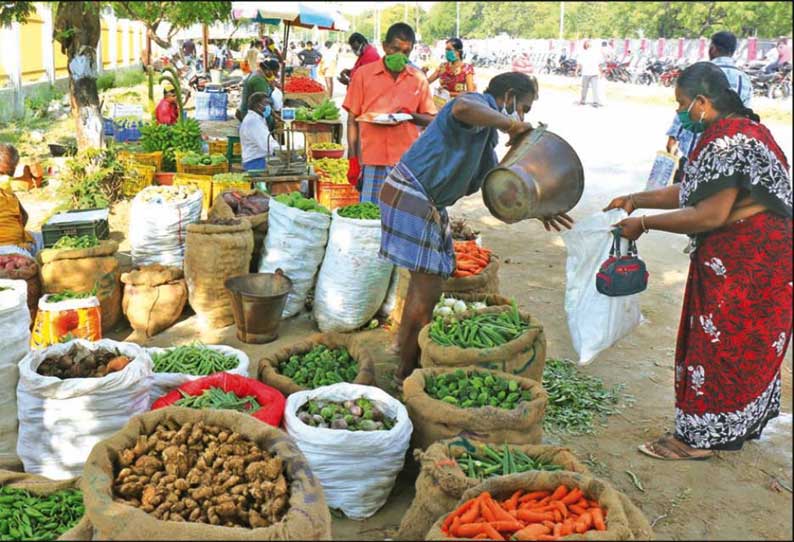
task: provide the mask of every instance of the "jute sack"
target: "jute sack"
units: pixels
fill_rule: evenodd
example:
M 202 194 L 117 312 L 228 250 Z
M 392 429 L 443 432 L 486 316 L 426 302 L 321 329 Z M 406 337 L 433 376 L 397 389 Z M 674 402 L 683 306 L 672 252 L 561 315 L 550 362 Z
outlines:
M 281 431 L 246 414 L 224 410 L 198 410 L 176 407 L 168 407 L 134 417 L 118 432 L 94 447 L 86 463 L 81 483 L 88 518 L 95 527 L 97 539 L 111 540 L 331 540 L 331 520 L 321 486 L 292 438 Z M 225 527 L 201 523 L 162 521 L 138 508 L 114 501 L 113 490 L 117 458 L 122 450 L 135 446 L 139 436 L 152 434 L 158 424 L 170 421 L 180 424 L 202 422 L 206 424 L 219 426 L 235 432 L 257 444 L 261 449 L 277 455 L 283 460 L 290 485 L 289 510 L 278 524 L 262 528 Z
M 232 301 L 224 285 L 227 278 L 248 273 L 253 246 L 253 236 L 250 222 L 244 218 L 240 218 L 238 225 L 188 224 L 185 251 L 184 269 L 187 282 L 189 302 L 197 315 L 200 326 L 212 329 L 225 327 L 234 324 Z
M 459 436 L 464 436 L 486 442 L 496 442 L 512 444 L 536 444 L 541 442 L 543 421 L 548 397 L 540 383 L 529 379 L 497 371 L 487 371 L 474 366 L 462 368 L 467 371 L 474 370 L 517 381 L 522 390 L 531 390 L 532 400 L 520 403 L 515 409 L 511 410 L 488 406 L 480 408 L 462 408 L 431 397 L 425 392 L 425 381 L 427 377 L 453 372 L 456 368 L 433 368 L 417 369 L 404 381 L 403 390 L 404 399 L 411 419 L 414 425 L 414 447 L 425 449 L 436 441 Z
M 374 361 L 370 353 L 359 345 L 352 334 L 328 333 L 325 334 L 316 334 L 308 338 L 291 344 L 276 352 L 264 357 L 259 361 L 258 376 L 259 380 L 281 391 L 285 396 L 309 389 L 299 385 L 294 381 L 278 372 L 278 367 L 292 356 L 307 353 L 318 345 L 326 345 L 330 350 L 342 347 L 346 348 L 350 355 L 358 364 L 358 375 L 352 384 L 374 385 L 375 380 Z
M 546 341 L 542 323 L 527 313 L 519 311 L 522 320 L 529 323 L 529 329 L 517 338 L 501 346 L 492 348 L 462 348 L 454 346 L 442 346 L 431 340 L 429 335 L 430 323 L 420 331 L 418 342 L 421 351 L 420 362 L 421 367 L 459 367 L 473 365 L 483 368 L 502 371 L 541 382 L 545 365 Z M 473 311 L 479 314 L 488 313 L 498 313 L 509 309 L 510 307 L 497 306 Z
M 86 249 L 44 249 L 39 254 L 43 293 L 48 294 L 60 293 L 67 290 L 77 293 L 88 293 L 96 286 L 97 290 L 96 295 L 100 301 L 102 330 L 108 331 L 114 328 L 122 316 L 122 294 L 119 264 L 116 254 L 119 245 L 115 240 L 100 241 L 100 246 Z
M 46 496 L 58 491 L 66 489 L 79 488 L 79 478 L 64 480 L 52 480 L 38 475 L 4 470 L 0 470 L 0 487 L 9 487 L 30 492 L 32 495 Z M 93 529 L 86 515 L 74 526 L 61 535 L 57 540 L 86 541 L 92 540 Z
M 499 258 L 492 254 L 490 262 L 480 274 L 464 277 L 450 277 L 446 279 L 442 286 L 442 293 L 452 295 L 456 293 L 499 293 L 499 279 L 498 275 L 499 265 Z
M 564 540 L 590 540 L 594 541 L 617 540 L 652 540 L 652 532 L 648 523 L 642 514 L 632 511 L 631 518 L 627 514 L 624 504 L 628 499 L 604 481 L 594 478 L 587 474 L 563 471 L 552 472 L 532 471 L 532 472 L 492 478 L 466 491 L 458 502 L 446 512 L 451 512 L 459 505 L 478 496 L 485 491 L 489 491 L 495 500 L 506 500 L 518 489 L 528 491 L 554 491 L 559 485 L 564 484 L 569 488 L 578 487 L 588 499 L 597 501 L 605 513 L 606 531 L 591 530 L 583 534 L 567 535 Z M 443 514 L 434 524 L 425 536 L 425 540 L 454 540 L 443 533 L 441 527 L 447 514 Z
M 403 517 L 397 536 L 400 540 L 421 540 L 439 517 L 453 509 L 465 491 L 480 484 L 481 480 L 468 477 L 458 465 L 450 460 L 459 458 L 467 449 L 461 444 L 462 439 L 456 438 L 433 443 L 426 451 L 414 449 L 414 458 L 422 466 L 416 482 L 416 492 L 413 502 Z M 511 445 L 510 450 L 519 450 L 531 458 L 559 465 L 566 471 L 589 473 L 587 467 L 580 463 L 568 449 L 542 445 Z M 484 443 L 468 440 L 468 444 L 478 449 L 482 447 Z M 503 443 L 495 442 L 489 445 L 493 448 L 501 448 Z
M 135 331 L 151 337 L 172 326 L 182 314 L 188 295 L 187 286 L 182 269 L 154 264 L 121 274 L 121 280 L 124 285 L 124 292 L 122 306 L 124 314 Z
M 230 219 L 241 216 L 247 219 L 251 224 L 254 237 L 254 249 L 249 270 L 253 273 L 257 272 L 258 264 L 261 258 L 261 254 L 268 229 L 268 212 L 251 215 L 235 215 L 233 210 L 223 198 L 223 194 L 232 190 L 225 190 L 216 196 L 214 201 L 208 212 L 208 219 Z M 242 191 L 233 190 L 243 197 L 251 196 L 256 194 L 264 196 L 266 195 L 258 190 Z

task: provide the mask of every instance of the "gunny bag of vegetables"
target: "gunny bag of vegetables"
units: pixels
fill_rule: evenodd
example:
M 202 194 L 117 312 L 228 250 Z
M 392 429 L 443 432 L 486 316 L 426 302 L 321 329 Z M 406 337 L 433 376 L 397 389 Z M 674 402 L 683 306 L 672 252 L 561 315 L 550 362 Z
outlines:
M 546 341 L 542 324 L 529 314 L 510 307 L 500 306 L 493 306 L 486 308 L 463 312 L 453 318 L 458 321 L 442 324 L 437 328 L 436 319 L 421 330 L 418 341 L 421 350 L 420 363 L 421 367 L 458 367 L 472 365 L 488 369 L 500 370 L 540 382 L 545 368 Z M 494 336 L 491 325 L 501 326 L 499 316 L 506 314 L 514 317 L 524 324 L 515 328 L 520 331 L 510 340 L 500 332 Z M 464 331 L 470 327 L 477 329 L 473 339 L 469 341 L 462 341 L 455 331 L 456 327 Z M 484 347 L 476 346 L 480 332 L 485 334 L 493 340 L 489 343 L 481 343 Z M 443 343 L 437 341 L 444 338 Z
M 523 468 L 530 470 L 554 469 L 588 474 L 589 470 L 566 448 L 541 445 L 507 445 L 493 441 L 488 444 L 460 437 L 436 442 L 426 450 L 414 449 L 414 457 L 421 469 L 416 482 L 416 493 L 411 505 L 403 517 L 397 537 L 402 540 L 421 540 L 437 519 L 454 508 L 465 491 L 480 484 L 485 479 L 510 473 L 524 472 Z M 485 467 L 485 471 L 477 467 L 475 478 L 469 475 L 468 460 L 476 461 L 478 457 L 484 457 L 498 463 L 507 463 L 503 468 Z M 511 454 L 505 462 L 505 445 Z M 526 462 L 524 458 L 530 458 L 532 462 Z M 487 453 L 486 446 L 491 449 Z
M 274 273 L 279 267 L 292 282 L 293 288 L 289 294 L 281 318 L 288 318 L 296 315 L 304 308 L 309 290 L 314 286 L 317 272 L 324 257 L 331 217 L 323 213 L 311 211 L 305 211 L 283 204 L 271 197 L 268 220 L 268 233 L 265 239 L 265 246 L 259 268 L 259 273 Z
M 88 458 L 81 483 L 88 517 L 95 527 L 98 539 L 156 540 L 331 540 L 331 518 L 320 483 L 294 441 L 282 431 L 242 413 L 223 410 L 197 410 L 171 406 L 135 417 L 119 432 L 96 445 Z M 218 447 L 216 459 L 208 462 L 209 444 Z M 262 515 L 272 516 L 277 509 L 280 519 L 269 524 Z M 254 445 L 254 456 L 266 456 L 267 460 L 243 456 Z M 190 453 L 186 456 L 180 452 L 177 442 L 185 443 Z M 236 495 L 231 488 L 235 484 L 242 485 L 243 495 Z M 131 475 L 139 476 L 136 482 L 122 483 Z M 207 516 L 210 523 L 199 523 L 194 520 Z M 123 500 L 119 491 L 131 496 Z M 175 498 L 174 506 L 166 505 Z
M 47 294 L 39 300 L 38 309 L 31 336 L 30 344 L 32 349 L 39 350 L 74 339 L 84 339 L 90 341 L 97 341 L 102 339 L 102 319 L 100 303 L 97 297 L 89 294 L 76 294 L 69 292 L 63 292 L 58 294 Z
M 449 514 L 445 514 L 438 519 L 425 536 L 425 540 L 437 540 L 468 539 L 464 536 L 451 536 L 444 531 L 448 515 L 460 510 L 465 503 L 487 492 L 491 495 L 492 499 L 500 503 L 509 499 L 520 489 L 524 495 L 532 493 L 539 497 L 545 494 L 551 496 L 564 495 L 556 500 L 565 502 L 567 495 L 587 501 L 588 509 L 599 508 L 603 520 L 602 531 L 591 525 L 584 534 L 569 537 L 584 540 L 653 540 L 653 533 L 647 520 L 639 510 L 629 499 L 606 482 L 583 473 L 564 471 L 553 472 L 533 471 L 520 474 L 492 478 L 466 491 L 456 505 L 448 510 Z M 536 540 L 542 531 L 552 534 L 549 524 L 557 521 L 545 520 L 547 524 L 542 523 L 545 513 L 533 513 L 530 507 L 525 513 L 519 508 L 518 517 L 525 517 L 526 523 L 540 525 L 533 535 L 528 537 L 516 536 L 517 540 Z M 575 513 L 569 506 L 579 506 L 571 503 L 565 506 L 563 515 Z
M 253 246 L 253 235 L 250 222 L 244 218 L 218 219 L 188 225 L 185 249 L 184 269 L 188 287 L 189 303 L 198 316 L 199 326 L 206 329 L 222 328 L 234 324 L 234 316 L 232 310 L 232 300 L 224 283 L 229 277 L 248 274 Z
M 348 517 L 359 520 L 372 516 L 386 503 L 398 473 L 402 470 L 412 431 L 412 424 L 402 403 L 377 387 L 343 383 L 291 394 L 287 401 L 284 423 L 287 433 L 294 438 L 321 483 L 329 507 L 339 509 Z M 311 412 L 301 412 L 307 404 L 320 406 L 326 403 L 342 403 L 338 409 L 323 407 L 315 416 L 320 416 L 329 427 L 315 427 L 304 422 Z M 389 428 L 370 429 L 367 424 L 377 427 L 377 423 L 387 420 L 394 425 Z M 332 410 L 336 411 L 337 420 L 331 421 Z
M 0 279 L 0 336 L 2 343 L 0 350 L 0 467 L 9 468 L 18 466 L 19 461 L 16 453 L 17 431 L 17 385 L 19 377 L 18 363 L 29 352 L 30 332 L 30 314 L 26 305 L 27 286 L 23 280 Z
M 249 358 L 243 351 L 224 345 L 201 345 L 195 344 L 168 348 L 147 348 L 146 351 L 153 363 L 153 378 L 150 397 L 154 401 L 187 382 L 193 381 L 218 372 L 226 372 L 247 377 L 249 370 Z
M 152 380 L 152 363 L 147 353 L 136 344 L 106 340 L 91 342 L 78 339 L 28 354 L 19 364 L 20 378 L 18 388 L 19 437 L 17 451 L 26 471 L 57 479 L 70 478 L 81 474 L 85 460 L 95 444 L 120 429 L 133 415 L 147 411 Z M 47 366 L 46 372 L 65 371 L 74 377 L 44 376 L 38 372 Z M 99 361 L 109 357 L 113 358 L 106 364 Z
M 300 391 L 343 382 L 366 385 L 375 384 L 374 361 L 370 353 L 359 345 L 354 336 L 349 334 L 328 333 L 314 335 L 306 339 L 296 342 L 262 358 L 259 362 L 258 379 L 276 388 L 287 396 Z
M 187 286 L 182 269 L 154 264 L 121 274 L 121 280 L 124 285 L 124 293 L 122 303 L 123 311 L 133 330 L 149 338 L 172 326 L 181 316 L 188 297 Z
M 114 328 L 122 317 L 122 290 L 120 280 L 121 273 L 117 256 L 118 242 L 110 240 L 103 240 L 95 247 L 74 249 L 44 249 L 39 254 L 43 293 L 48 294 L 55 294 L 67 291 L 78 293 L 94 292 L 100 302 L 102 317 L 102 331 L 108 331 Z
M 188 225 L 197 221 L 201 218 L 203 196 L 201 190 L 186 186 L 150 186 L 138 193 L 133 200 L 130 213 L 130 226 L 129 235 L 133 265 L 138 266 L 157 263 L 168 266 L 183 267 L 184 247 Z
M 353 331 L 368 323 L 379 310 L 388 289 L 393 267 L 391 263 L 378 257 L 381 233 L 381 220 L 353 219 L 340 216 L 338 210 L 334 210 L 325 254 L 318 277 L 314 298 L 314 316 L 320 330 L 324 332 L 332 331 L 341 332 Z
M 0 529 L 0 538 L 5 540 L 7 535 L 13 538 L 35 538 L 74 541 L 88 541 L 92 539 L 93 529 L 86 516 L 82 513 L 80 519 L 73 520 L 68 517 L 68 512 L 80 513 L 84 508 L 82 504 L 82 495 L 79 489 L 80 478 L 55 481 L 39 475 L 4 470 L 0 470 L 0 488 L 26 493 L 17 495 L 17 500 L 27 493 L 39 502 L 25 507 L 22 512 L 23 522 L 30 525 L 32 536 L 16 534 Z M 58 498 L 58 509 L 52 508 L 46 498 Z M 51 522 L 59 523 L 56 527 L 45 527 Z M 9 511 L 13 510 L 14 501 L 11 501 L 12 506 Z M 11 522 L 6 527 L 11 528 Z
M 480 247 L 475 241 L 455 241 L 456 267 L 455 273 L 444 282 L 442 289 L 444 294 L 465 293 L 499 293 L 499 279 L 498 275 L 499 265 L 499 259 L 488 250 Z
M 270 196 L 258 190 L 243 191 L 233 190 L 226 190 L 217 195 L 208 212 L 208 219 L 230 219 L 242 216 L 248 219 L 251 224 L 254 237 L 254 248 L 249 269 L 252 273 L 256 272 L 261 258 L 264 242 L 268 229 L 268 213 Z
M 471 366 L 457 369 L 443 368 L 416 369 L 403 383 L 403 394 L 408 411 L 414 426 L 414 447 L 425 449 L 436 441 L 464 435 L 486 442 L 505 442 L 511 444 L 536 444 L 541 441 L 543 420 L 548 397 L 539 382 L 506 373 Z
M 27 286 L 27 303 L 30 313 L 30 319 L 34 320 L 41 291 L 41 286 L 38 263 L 28 254 L 23 254 L 24 251 L 17 252 L 9 249 L 17 247 L 0 247 L 0 279 L 21 280 L 25 281 Z

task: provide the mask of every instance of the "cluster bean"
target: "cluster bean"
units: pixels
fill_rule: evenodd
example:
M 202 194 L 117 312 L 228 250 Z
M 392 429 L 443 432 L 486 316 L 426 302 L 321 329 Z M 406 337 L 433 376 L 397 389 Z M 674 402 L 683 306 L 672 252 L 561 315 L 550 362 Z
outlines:
M 508 444 L 504 444 L 502 448 L 493 448 L 486 444 L 481 447 L 479 451 L 465 452 L 456 458 L 457 463 L 469 478 L 484 479 L 489 477 L 513 474 L 536 470 L 552 471 L 563 470 L 560 465 L 532 458 L 520 450 L 511 448 Z
M 246 396 L 240 397 L 233 392 L 225 392 L 219 388 L 213 387 L 205 390 L 199 395 L 192 396 L 181 390 L 182 399 L 177 400 L 173 405 L 177 406 L 196 409 L 227 409 L 252 414 L 258 411 L 261 407 L 255 397 L 251 396 Z
M 190 345 L 178 346 L 152 356 L 154 371 L 158 373 L 179 373 L 200 376 L 206 376 L 214 373 L 232 370 L 240 364 L 239 359 L 233 354 L 228 355 L 209 348 L 201 344 L 195 343 Z

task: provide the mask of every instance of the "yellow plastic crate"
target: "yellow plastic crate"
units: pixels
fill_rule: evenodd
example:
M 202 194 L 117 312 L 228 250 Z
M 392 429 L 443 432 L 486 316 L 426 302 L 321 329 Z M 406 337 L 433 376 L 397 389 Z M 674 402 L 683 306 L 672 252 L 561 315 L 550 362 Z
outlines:
M 226 155 L 227 151 L 227 139 L 209 139 L 208 144 L 209 154 L 221 154 Z M 236 142 L 233 146 L 233 155 L 237 156 L 241 155 L 241 144 Z
M 222 192 L 233 191 L 247 191 L 251 190 L 251 185 L 250 181 L 230 182 L 223 182 L 213 181 L 213 198 L 222 193 Z
M 118 159 L 128 159 L 138 164 L 154 166 L 157 171 L 161 171 L 163 164 L 163 155 L 162 151 L 157 151 L 149 153 L 139 153 L 121 150 L 118 153 Z
M 153 185 L 154 175 L 157 170 L 155 166 L 151 165 L 137 164 L 133 164 L 131 169 L 135 173 L 125 178 L 122 185 L 122 193 L 127 197 L 134 197 L 139 192 L 148 186 Z
M 174 176 L 173 185 L 178 186 L 182 185 L 187 186 L 197 186 L 202 192 L 202 202 L 204 210 L 208 210 L 211 204 L 213 196 L 213 182 L 211 176 L 203 175 L 198 175 L 182 173 L 178 173 Z

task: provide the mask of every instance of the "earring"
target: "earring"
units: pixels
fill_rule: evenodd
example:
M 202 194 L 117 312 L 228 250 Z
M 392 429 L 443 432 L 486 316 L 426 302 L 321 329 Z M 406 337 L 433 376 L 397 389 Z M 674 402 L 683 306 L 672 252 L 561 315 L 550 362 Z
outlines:
M 701 122 L 702 123 L 705 116 L 705 112 L 702 112 L 700 117 L 699 122 Z

